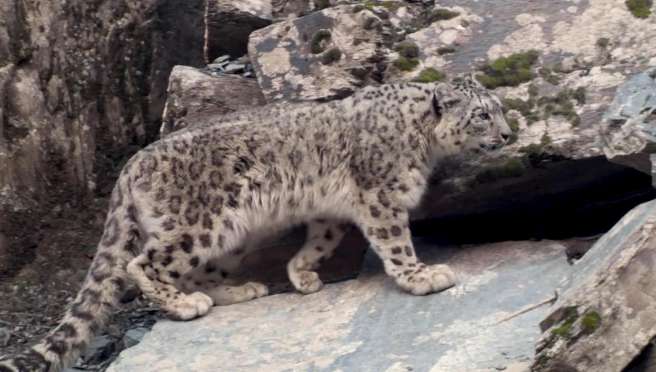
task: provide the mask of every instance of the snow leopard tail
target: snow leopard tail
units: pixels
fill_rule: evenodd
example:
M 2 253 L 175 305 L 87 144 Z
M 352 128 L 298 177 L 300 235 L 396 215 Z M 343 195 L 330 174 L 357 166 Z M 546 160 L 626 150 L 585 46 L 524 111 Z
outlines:
M 135 216 L 135 211 L 127 183 L 127 177 L 120 177 L 113 191 L 103 234 L 96 254 L 81 289 L 58 326 L 39 343 L 13 358 L 0 361 L 0 372 L 50 372 L 62 370 L 75 361 L 98 332 L 102 330 L 125 292 L 128 285 L 126 267 L 128 262 L 138 254 L 139 233 Z

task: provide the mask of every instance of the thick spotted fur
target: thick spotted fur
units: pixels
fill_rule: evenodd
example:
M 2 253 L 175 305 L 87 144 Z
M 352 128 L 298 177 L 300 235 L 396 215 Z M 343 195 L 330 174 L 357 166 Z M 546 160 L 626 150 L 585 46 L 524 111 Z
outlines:
M 262 109 L 217 119 L 216 125 L 207 123 L 172 134 L 137 153 L 123 169 L 113 191 L 103 235 L 84 285 L 59 325 L 43 341 L 17 357 L 0 362 L 0 372 L 57 371 L 73 361 L 105 323 L 124 291 L 135 283 L 144 295 L 176 319 L 186 320 L 205 315 L 213 305 L 240 302 L 267 295 L 267 288 L 261 283 L 232 284 L 225 278 L 254 244 L 244 244 L 252 238 L 293 224 L 308 223 L 308 241 L 287 265 L 290 281 L 302 293 L 313 293 L 323 286 L 315 270 L 321 260 L 330 256 L 344 234 L 346 223 L 359 227 L 383 262 L 385 271 L 403 289 L 415 295 L 423 295 L 454 286 L 455 274 L 445 265 L 426 266 L 417 259 L 410 236 L 408 210 L 418 205 L 434 164 L 448 155 L 497 149 L 505 143 L 511 133 L 503 117 L 499 100 L 470 78 L 447 83 L 386 85 L 366 88 L 341 101 L 319 104 L 293 105 L 293 109 Z

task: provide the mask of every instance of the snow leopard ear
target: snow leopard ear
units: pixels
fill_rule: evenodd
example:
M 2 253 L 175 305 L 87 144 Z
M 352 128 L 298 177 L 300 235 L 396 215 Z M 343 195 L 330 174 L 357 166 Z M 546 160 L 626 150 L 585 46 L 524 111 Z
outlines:
M 438 83 L 433 92 L 432 102 L 434 110 L 436 115 L 441 117 L 447 110 L 461 102 L 462 98 L 460 94 L 449 84 L 445 83 Z

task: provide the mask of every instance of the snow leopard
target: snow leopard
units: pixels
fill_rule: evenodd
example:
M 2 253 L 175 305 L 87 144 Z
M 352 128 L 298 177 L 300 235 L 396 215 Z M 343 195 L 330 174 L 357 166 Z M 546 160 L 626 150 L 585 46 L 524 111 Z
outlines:
M 205 315 L 214 306 L 246 301 L 268 294 L 265 284 L 252 282 L 240 285 L 227 285 L 224 279 L 243 255 L 248 238 L 286 226 L 307 223 L 308 239 L 287 265 L 289 279 L 297 290 L 305 294 L 319 291 L 323 285 L 316 271 L 319 262 L 331 255 L 350 224 L 360 230 L 383 263 L 384 271 L 402 289 L 414 295 L 425 295 L 453 287 L 457 276 L 446 264 L 426 265 L 416 257 L 409 227 L 409 211 L 419 205 L 435 164 L 446 157 L 495 151 L 507 143 L 512 133 L 503 116 L 500 100 L 469 76 L 448 82 L 387 84 L 363 88 L 343 100 L 294 106 L 289 109 L 260 110 L 253 114 L 233 115 L 229 126 L 219 116 L 211 123 L 188 128 L 156 141 L 135 154 L 122 169 L 111 195 L 107 217 L 97 251 L 83 285 L 58 326 L 44 340 L 15 357 L 0 362 L 0 372 L 58 371 L 74 361 L 108 320 L 126 289 L 135 284 L 144 296 L 174 319 L 187 320 Z

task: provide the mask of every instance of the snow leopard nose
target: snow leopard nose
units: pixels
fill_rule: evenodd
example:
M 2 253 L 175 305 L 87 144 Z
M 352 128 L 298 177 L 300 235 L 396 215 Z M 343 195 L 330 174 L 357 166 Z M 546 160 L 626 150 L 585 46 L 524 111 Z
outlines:
M 501 133 L 501 138 L 502 138 L 504 143 L 507 143 L 509 140 L 511 136 L 511 134 L 507 133 Z

